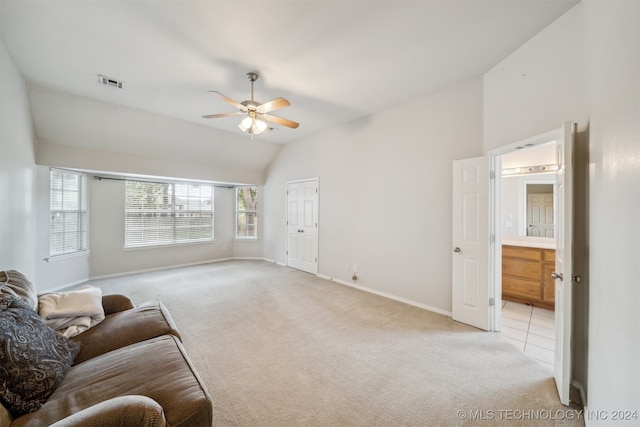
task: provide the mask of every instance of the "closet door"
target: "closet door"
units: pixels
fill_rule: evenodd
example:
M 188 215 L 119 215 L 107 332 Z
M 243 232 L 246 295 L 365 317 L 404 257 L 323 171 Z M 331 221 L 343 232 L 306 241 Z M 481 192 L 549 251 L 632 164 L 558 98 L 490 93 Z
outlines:
M 318 274 L 318 178 L 309 180 L 290 182 L 287 185 L 287 265 L 300 270 L 314 274 Z

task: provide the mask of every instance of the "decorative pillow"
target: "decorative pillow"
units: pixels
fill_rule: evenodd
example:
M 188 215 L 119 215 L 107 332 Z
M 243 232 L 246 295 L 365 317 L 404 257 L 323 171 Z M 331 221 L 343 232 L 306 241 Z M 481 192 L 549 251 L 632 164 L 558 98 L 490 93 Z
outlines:
M 64 337 L 45 324 L 38 314 L 19 298 L 8 295 L 0 295 L 0 401 L 16 416 L 35 411 L 41 407 L 60 383 L 80 350 L 79 344 Z
M 20 298 L 29 305 L 32 309 L 37 311 L 38 305 L 38 298 L 35 286 L 21 273 L 15 270 L 9 270 L 5 271 L 0 271 L 0 294 L 6 294 L 15 296 Z

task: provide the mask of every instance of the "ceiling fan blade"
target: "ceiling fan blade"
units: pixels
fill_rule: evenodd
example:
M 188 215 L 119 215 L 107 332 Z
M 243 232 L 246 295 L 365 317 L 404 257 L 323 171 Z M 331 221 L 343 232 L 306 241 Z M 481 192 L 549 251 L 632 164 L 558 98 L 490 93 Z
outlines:
M 260 117 L 269 122 L 275 123 L 281 125 L 291 128 L 296 129 L 299 125 L 299 123 L 286 119 L 274 116 L 267 114 L 261 114 Z
M 222 113 L 218 114 L 204 115 L 201 117 L 208 119 L 215 118 L 228 117 L 240 115 L 244 114 L 243 112 L 239 111 L 237 112 Z
M 262 104 L 256 108 L 258 113 L 265 113 L 289 106 L 290 105 L 289 101 L 281 97 L 273 100 Z
M 246 112 L 246 107 L 239 102 L 236 101 L 217 91 L 207 91 L 210 93 L 216 94 L 222 98 L 223 100 L 239 109 Z

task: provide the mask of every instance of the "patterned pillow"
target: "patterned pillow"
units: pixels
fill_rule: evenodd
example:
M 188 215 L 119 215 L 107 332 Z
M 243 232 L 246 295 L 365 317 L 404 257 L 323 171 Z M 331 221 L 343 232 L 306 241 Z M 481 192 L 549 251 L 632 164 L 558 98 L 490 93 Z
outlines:
M 21 273 L 15 270 L 8 270 L 6 271 L 0 271 L 0 294 L 7 294 L 19 297 L 24 301 L 32 308 L 37 311 L 38 305 L 38 299 L 35 286 Z
M 7 295 L 0 295 L 0 401 L 16 416 L 35 411 L 41 407 L 60 383 L 80 350 L 79 344 L 64 337 L 44 323 L 37 313 L 18 297 Z

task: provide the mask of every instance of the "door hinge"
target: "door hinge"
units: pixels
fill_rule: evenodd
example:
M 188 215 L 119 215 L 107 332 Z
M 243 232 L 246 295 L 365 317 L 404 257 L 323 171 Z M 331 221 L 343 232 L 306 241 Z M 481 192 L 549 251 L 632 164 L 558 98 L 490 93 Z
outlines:
M 315 257 L 315 262 L 317 262 L 317 257 Z
M 490 179 L 495 179 L 495 175 L 496 177 L 495 171 L 490 171 Z
M 288 249 L 286 252 L 286 255 L 288 255 Z
M 490 308 L 491 306 L 495 306 L 495 299 L 493 298 L 489 298 L 489 304 Z
M 492 234 L 490 236 L 490 243 L 495 243 L 495 236 L 496 235 Z
M 315 192 L 317 195 L 318 191 L 318 188 L 315 188 Z

